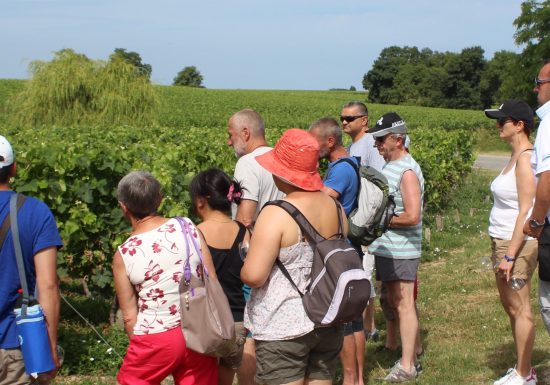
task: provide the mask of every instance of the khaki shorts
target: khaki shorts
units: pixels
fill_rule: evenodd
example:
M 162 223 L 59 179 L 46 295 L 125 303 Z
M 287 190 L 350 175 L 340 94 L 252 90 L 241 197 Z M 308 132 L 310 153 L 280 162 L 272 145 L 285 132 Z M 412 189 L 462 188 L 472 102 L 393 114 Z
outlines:
M 535 269 L 536 269 L 538 261 L 538 244 L 537 240 L 526 240 L 520 249 L 513 266 L 512 275 L 519 278 L 530 280 Z M 508 249 L 511 240 L 506 240 L 495 238 L 491 238 L 492 250 L 492 254 L 491 258 L 494 266 L 502 261 Z
M 319 380 L 333 380 L 339 360 L 339 355 L 343 342 L 343 326 L 318 328 L 303 336 L 288 340 L 270 341 L 255 340 L 256 348 L 256 365 L 257 371 L 255 379 L 258 384 L 276 385 L 285 384 L 304 378 Z
M 31 379 L 25 372 L 25 368 L 22 356 L 22 353 L 20 349 L 0 349 L 0 385 L 26 385 L 31 384 Z
M 234 326 L 235 330 L 235 339 L 227 342 L 219 349 L 223 351 L 223 356 L 220 358 L 219 363 L 222 366 L 229 368 L 235 369 L 235 370 L 239 368 L 242 360 L 244 346 L 246 338 L 246 330 L 244 327 L 243 322 L 235 322 Z

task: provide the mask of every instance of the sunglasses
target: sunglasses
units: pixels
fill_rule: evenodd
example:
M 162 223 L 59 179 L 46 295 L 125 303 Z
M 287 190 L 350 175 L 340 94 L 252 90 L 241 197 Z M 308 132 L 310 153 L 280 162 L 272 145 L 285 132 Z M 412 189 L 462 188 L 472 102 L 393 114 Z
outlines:
M 376 137 L 375 136 L 374 141 L 382 144 L 383 143 L 384 143 L 386 139 L 392 135 L 393 134 L 389 134 L 384 136 L 378 137 Z
M 350 123 L 359 118 L 366 116 L 367 115 L 359 115 L 355 116 L 340 116 L 340 121 L 342 122 L 346 121 L 346 122 Z
M 514 120 L 508 117 L 502 117 L 504 118 L 500 118 L 497 120 L 497 124 L 501 127 L 504 126 L 507 122 L 512 121 Z
M 540 87 L 542 85 L 546 83 L 550 83 L 550 78 L 538 79 L 540 78 L 535 78 L 534 81 L 536 85 L 536 87 Z

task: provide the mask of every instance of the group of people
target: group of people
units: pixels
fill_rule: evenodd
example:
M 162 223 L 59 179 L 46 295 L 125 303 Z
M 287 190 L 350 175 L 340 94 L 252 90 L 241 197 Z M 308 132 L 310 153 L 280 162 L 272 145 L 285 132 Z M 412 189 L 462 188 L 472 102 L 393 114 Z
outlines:
M 321 236 L 328 239 L 339 233 L 348 234 L 347 215 L 356 207 L 360 181 L 357 170 L 364 165 L 379 170 L 386 178 L 396 206 L 387 231 L 367 247 L 356 246 L 366 272 L 381 282 L 380 298 L 387 329 L 384 348 L 395 349 L 401 344 L 401 356 L 385 377 L 388 382 L 413 381 L 423 369 L 417 357 L 423 353 L 419 331 L 419 318 L 415 303 L 418 268 L 421 256 L 424 180 L 420 166 L 410 154 L 407 123 L 395 112 L 382 115 L 371 128 L 366 104 L 355 101 L 343 106 L 339 122 L 329 116 L 313 122 L 307 131 L 294 128 L 285 131 L 273 149 L 266 144 L 263 118 L 251 108 L 237 112 L 228 120 L 228 142 L 238 158 L 232 179 L 216 167 L 198 173 L 189 186 L 193 212 L 201 221 L 197 226 L 189 218 L 165 218 L 157 212 L 163 199 L 160 184 L 148 171 L 133 171 L 120 180 L 116 193 L 122 213 L 133 229 L 131 235 L 117 250 L 112 261 L 115 289 L 130 343 L 116 380 L 123 385 L 158 384 L 171 374 L 176 384 L 232 385 L 236 373 L 239 384 L 331 384 L 340 360 L 344 385 L 363 385 L 365 341 L 377 335 L 373 317 L 375 289 L 362 317 L 342 325 L 318 328 L 306 315 L 301 296 L 310 282 L 313 254 L 310 243 L 294 219 L 283 208 L 265 203 L 283 199 L 297 208 Z M 509 315 L 517 351 L 517 364 L 494 384 L 536 384 L 536 376 L 530 364 L 534 340 L 534 324 L 529 301 L 530 278 L 539 261 L 539 289 L 542 315 L 550 331 L 550 62 L 545 63 L 535 80 L 541 121 L 534 148 L 528 138 L 534 126 L 533 111 L 523 101 L 506 101 L 497 109 L 484 111 L 489 118 L 497 119 L 500 136 L 511 144 L 512 155 L 508 164 L 491 186 L 495 203 L 491 213 L 489 233 L 491 237 L 496 281 L 504 309 Z M 60 303 L 56 270 L 57 249 L 63 246 L 52 214 L 44 203 L 29 197 L 18 213 L 26 270 L 31 289 L 38 288 L 38 300 L 45 314 L 54 363 L 59 367 L 56 345 Z M 227 297 L 234 318 L 235 338 L 225 346 L 223 358 L 207 356 L 188 349 L 181 327 L 180 291 L 187 259 L 192 276 L 201 280 L 207 270 L 211 278 L 219 281 Z M 0 384 L 30 384 L 16 336 L 14 309 L 20 292 L 11 236 L 7 236 L 0 252 Z M 0 136 L 0 220 L 9 215 L 10 181 L 16 174 L 16 164 L 10 143 Z M 328 159 L 328 168 L 323 179 L 319 172 L 319 159 Z M 343 146 L 343 133 L 350 136 L 351 146 Z M 283 273 L 278 264 L 283 264 L 291 280 Z M 188 246 L 198 242 L 199 249 Z M 47 377 L 55 377 L 56 368 Z

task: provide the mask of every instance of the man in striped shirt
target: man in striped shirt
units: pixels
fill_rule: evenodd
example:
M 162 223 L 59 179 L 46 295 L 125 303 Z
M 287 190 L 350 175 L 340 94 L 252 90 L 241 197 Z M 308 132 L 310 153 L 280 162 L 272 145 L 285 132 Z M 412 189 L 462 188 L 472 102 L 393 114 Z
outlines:
M 405 122 L 398 114 L 391 112 L 382 116 L 370 132 L 375 140 L 375 145 L 386 162 L 382 170 L 388 181 L 390 194 L 394 196 L 396 206 L 395 215 L 390 222 L 389 230 L 369 246 L 369 250 L 375 257 L 377 276 L 388 288 L 388 300 L 398 318 L 402 349 L 402 357 L 391 370 L 385 380 L 392 382 L 403 382 L 416 379 L 417 374 L 415 363 L 415 341 L 419 326 L 415 308 L 413 290 L 421 255 L 422 227 L 422 207 L 424 184 L 422 172 L 418 164 L 407 151 L 405 145 L 407 130 Z

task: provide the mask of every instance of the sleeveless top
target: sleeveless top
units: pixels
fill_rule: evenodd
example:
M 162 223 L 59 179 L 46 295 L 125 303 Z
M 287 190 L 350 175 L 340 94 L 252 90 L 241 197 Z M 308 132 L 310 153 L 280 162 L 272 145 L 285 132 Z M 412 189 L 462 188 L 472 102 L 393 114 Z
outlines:
M 240 271 L 243 265 L 243 262 L 240 256 L 239 249 L 239 244 L 244 239 L 246 232 L 246 227 L 239 222 L 236 222 L 239 227 L 238 233 L 230 249 L 221 249 L 210 246 L 208 246 L 212 256 L 217 276 L 220 283 L 228 299 L 233 314 L 234 322 L 242 322 L 245 305 L 243 289 L 243 283 L 240 278 Z
M 118 248 L 124 262 L 127 274 L 137 293 L 138 299 L 138 310 L 137 321 L 134 327 L 134 334 L 139 335 L 160 333 L 180 326 L 180 308 L 179 285 L 180 281 L 183 277 L 183 268 L 187 258 L 185 242 L 191 242 L 184 235 L 180 225 L 176 219 L 172 218 L 162 225 L 150 231 L 130 237 Z M 199 257 L 194 250 L 194 247 L 190 247 L 190 262 L 192 274 L 198 277 L 202 277 L 202 265 Z M 198 237 L 197 229 L 188 218 L 183 218 L 190 226 L 191 236 Z
M 249 329 L 256 340 L 264 340 L 268 341 L 292 339 L 306 334 L 314 330 L 314 325 L 305 312 L 300 295 L 275 263 L 267 280 L 261 288 L 253 288 L 250 299 L 246 306 L 244 317 L 244 326 Z M 299 289 L 303 292 L 310 281 L 311 269 L 313 261 L 313 251 L 309 243 L 303 239 L 300 232 L 299 242 L 288 247 L 281 248 L 278 257 L 286 268 Z
M 491 183 L 490 189 L 494 199 L 494 203 L 490 215 L 488 232 L 491 237 L 506 240 L 511 240 L 515 225 L 516 220 L 519 213 L 519 201 L 517 188 L 515 171 L 517 163 L 507 172 L 503 173 L 504 169 Z M 531 213 L 532 207 L 526 216 L 529 217 Z M 529 240 L 534 239 L 526 236 L 524 239 Z
M 421 257 L 422 232 L 422 205 L 420 222 L 416 225 L 408 227 L 391 228 L 368 247 L 369 253 L 379 256 L 394 259 L 417 259 Z M 422 172 L 419 165 L 409 154 L 400 159 L 386 163 L 382 171 L 388 180 L 389 193 L 394 196 L 396 205 L 395 212 L 398 215 L 404 211 L 403 198 L 400 188 L 401 178 L 406 171 L 411 170 L 417 175 L 420 185 L 421 199 L 423 202 L 424 184 L 424 180 Z

